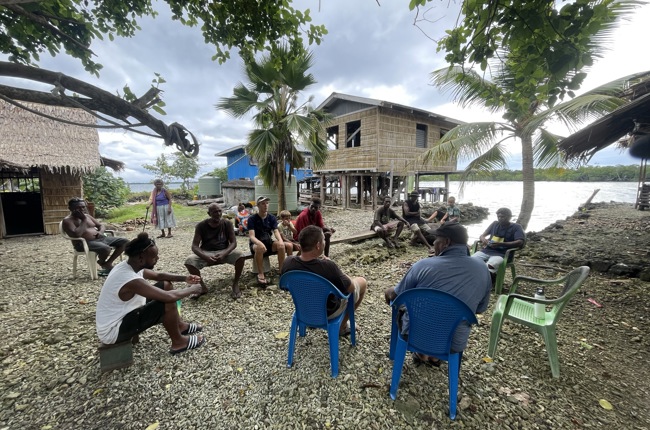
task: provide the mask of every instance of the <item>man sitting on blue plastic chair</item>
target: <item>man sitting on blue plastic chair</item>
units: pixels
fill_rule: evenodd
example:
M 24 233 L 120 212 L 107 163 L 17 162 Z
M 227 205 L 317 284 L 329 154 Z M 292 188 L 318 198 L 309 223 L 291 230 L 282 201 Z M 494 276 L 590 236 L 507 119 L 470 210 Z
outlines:
M 468 235 L 466 229 L 455 221 L 446 223 L 435 230 L 435 240 L 433 244 L 436 256 L 423 259 L 415 263 L 397 285 L 386 290 L 385 295 L 386 302 L 390 304 L 400 293 L 415 288 L 427 288 L 445 292 L 461 300 L 475 313 L 481 313 L 487 310 L 492 285 L 489 273 L 484 263 L 469 256 L 467 245 Z M 461 352 L 465 349 L 470 332 L 470 326 L 462 323 L 457 329 L 453 338 L 451 352 Z M 413 359 L 417 363 L 423 363 L 440 366 L 438 359 L 421 354 L 416 354 Z M 405 312 L 401 318 L 401 335 L 407 335 L 409 325 L 408 316 Z
M 322 229 L 314 225 L 303 228 L 299 235 L 299 240 L 302 251 L 300 256 L 289 256 L 284 262 L 281 272 L 283 274 L 290 271 L 297 270 L 311 272 L 321 276 L 329 281 L 343 294 L 353 294 L 355 302 L 355 310 L 363 300 L 367 287 L 367 280 L 362 277 L 350 277 L 343 273 L 337 264 L 322 255 L 325 248 L 325 237 Z M 328 320 L 335 318 L 345 311 L 347 305 L 346 301 L 330 296 L 327 305 Z M 350 330 L 347 324 L 347 314 L 341 324 L 340 335 L 348 335 Z

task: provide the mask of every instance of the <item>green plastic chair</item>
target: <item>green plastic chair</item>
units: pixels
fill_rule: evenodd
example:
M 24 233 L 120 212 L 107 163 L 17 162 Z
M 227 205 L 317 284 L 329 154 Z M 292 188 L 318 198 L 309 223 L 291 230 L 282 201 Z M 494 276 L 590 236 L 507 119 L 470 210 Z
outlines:
M 510 290 L 510 294 L 502 295 L 498 298 L 492 318 L 488 351 L 489 358 L 495 356 L 502 324 L 505 318 L 528 327 L 541 334 L 545 343 L 553 377 L 558 378 L 560 374 L 556 335 L 556 325 L 565 306 L 577 291 L 588 276 L 590 269 L 586 266 L 582 266 L 573 270 L 562 278 L 554 280 L 543 280 L 520 276 L 516 277 Z M 516 290 L 520 282 L 528 282 L 539 285 L 564 284 L 564 288 L 557 299 L 538 299 L 528 296 L 516 294 Z M 550 310 L 546 310 L 544 319 L 537 319 L 534 315 L 534 303 L 543 303 L 546 307 L 552 306 Z
M 513 281 L 516 277 L 516 271 L 514 258 L 515 256 L 515 251 L 523 248 L 511 248 L 506 251 L 502 264 L 497 268 L 496 278 L 494 286 L 496 295 L 502 294 L 503 286 L 505 279 L 506 272 L 508 268 L 510 269 Z M 480 244 L 480 241 L 475 241 L 471 249 L 471 255 L 478 251 L 478 248 Z

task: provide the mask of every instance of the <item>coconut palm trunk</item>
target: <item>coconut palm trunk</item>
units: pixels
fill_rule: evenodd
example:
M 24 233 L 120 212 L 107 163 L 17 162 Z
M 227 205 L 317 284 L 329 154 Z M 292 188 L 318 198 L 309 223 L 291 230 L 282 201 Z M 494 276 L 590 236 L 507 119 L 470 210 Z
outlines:
M 523 192 L 521 206 L 517 222 L 521 225 L 524 230 L 526 229 L 530 220 L 534 208 L 535 198 L 535 189 L 534 162 L 532 136 L 526 134 L 521 136 L 522 148 L 522 165 L 523 187 Z

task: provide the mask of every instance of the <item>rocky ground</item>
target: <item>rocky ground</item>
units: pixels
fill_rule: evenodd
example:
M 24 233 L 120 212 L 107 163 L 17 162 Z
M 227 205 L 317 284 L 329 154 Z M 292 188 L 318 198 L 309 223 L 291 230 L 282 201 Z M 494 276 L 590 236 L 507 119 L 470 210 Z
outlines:
M 71 245 L 58 236 L 28 237 L 0 240 L 0 336 L 3 340 L 0 350 L 0 429 L 81 429 L 292 428 L 358 429 L 409 428 L 551 429 L 590 428 L 650 429 L 650 374 L 646 361 L 650 349 L 648 283 L 636 277 L 616 276 L 611 268 L 638 265 L 637 277 L 647 270 L 649 236 L 647 212 L 634 211 L 630 205 L 599 205 L 587 211 L 588 218 L 569 219 L 531 237 L 527 249 L 516 257 L 518 274 L 554 279 L 575 265 L 587 263 L 608 268 L 605 275 L 595 269 L 565 311 L 558 329 L 561 378 L 552 379 L 541 337 L 512 324 L 506 324 L 495 362 L 485 362 L 492 308 L 479 318 L 481 324 L 473 330 L 461 370 L 459 415 L 454 423 L 448 419 L 447 370 L 414 365 L 407 356 L 397 402 L 387 396 L 392 364 L 387 357 L 391 313 L 383 300 L 383 289 L 396 283 L 415 260 L 425 256 L 425 249 L 409 247 L 388 251 L 377 238 L 358 244 L 333 244 L 331 255 L 349 274 L 368 277 L 370 290 L 356 317 L 361 329 L 354 349 L 342 338 L 339 378 L 330 379 L 326 334 L 322 331 L 309 331 L 306 338 L 298 340 L 294 367 L 286 369 L 287 337 L 292 310 L 291 297 L 275 287 L 257 290 L 248 261 L 242 281 L 243 298 L 234 302 L 228 294 L 233 267 L 209 268 L 203 272 L 211 292 L 197 301 L 183 301 L 182 316 L 205 325 L 206 346 L 178 356 L 169 356 L 165 331 L 157 327 L 146 332 L 134 349 L 135 364 L 129 368 L 100 374 L 94 325 L 94 307 L 102 281 L 90 281 L 84 262 L 76 279 L 71 278 Z M 159 270 L 183 273 L 183 258 L 188 254 L 193 225 L 184 222 L 170 239 L 159 239 Z M 337 237 L 369 227 L 371 213 L 358 211 L 325 211 L 326 222 L 337 227 Z M 239 238 L 239 248 L 246 250 L 246 239 Z M 601 406 L 602 399 L 612 405 L 611 411 Z M 122 232 L 127 237 L 134 237 L 136 232 Z

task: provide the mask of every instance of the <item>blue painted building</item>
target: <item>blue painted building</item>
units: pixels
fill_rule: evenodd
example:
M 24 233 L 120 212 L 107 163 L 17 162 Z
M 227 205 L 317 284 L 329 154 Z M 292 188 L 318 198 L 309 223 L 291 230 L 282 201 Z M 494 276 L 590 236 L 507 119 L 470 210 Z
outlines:
M 229 181 L 233 180 L 246 179 L 253 180 L 254 177 L 258 175 L 258 167 L 256 161 L 245 152 L 245 145 L 239 145 L 217 153 L 215 156 L 227 158 L 227 172 Z M 312 161 L 311 152 L 304 150 L 300 150 L 305 159 L 305 167 L 301 169 L 294 169 L 294 175 L 296 180 L 300 180 L 307 176 L 312 176 Z M 287 164 L 286 171 L 288 172 L 289 169 Z

